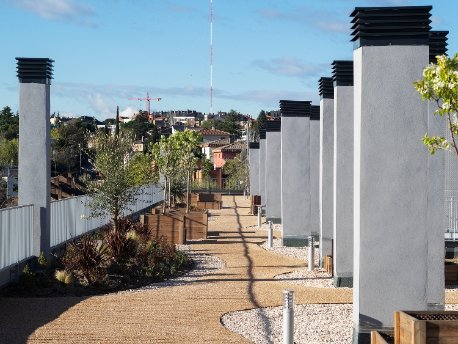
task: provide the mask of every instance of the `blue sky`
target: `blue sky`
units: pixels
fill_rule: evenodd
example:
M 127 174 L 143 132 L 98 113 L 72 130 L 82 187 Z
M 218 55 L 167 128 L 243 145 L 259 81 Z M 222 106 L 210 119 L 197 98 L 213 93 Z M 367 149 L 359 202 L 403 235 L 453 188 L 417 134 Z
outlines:
M 18 110 L 18 86 L 15 57 L 48 57 L 54 59 L 54 78 L 51 91 L 51 110 L 66 115 L 90 115 L 101 119 L 112 117 L 118 104 L 125 115 L 144 107 L 143 102 L 127 99 L 133 97 L 145 97 L 147 92 L 153 97 L 162 97 L 162 101 L 150 103 L 152 110 L 174 110 L 193 109 L 204 112 L 210 110 L 209 82 L 210 0 L 0 0 L 0 27 L 2 48 L 0 54 L 0 108 L 7 105 Z M 438 0 L 423 2 L 398 0 L 213 0 L 214 16 L 214 35 L 213 72 L 214 88 L 213 111 L 234 109 L 256 117 L 261 109 L 269 110 L 276 109 L 280 99 L 319 101 L 317 79 L 331 74 L 330 63 L 336 59 L 352 59 L 349 12 L 356 6 L 433 5 L 433 30 L 449 30 L 449 55 L 458 52 L 458 25 L 455 20 L 458 12 L 458 1 Z

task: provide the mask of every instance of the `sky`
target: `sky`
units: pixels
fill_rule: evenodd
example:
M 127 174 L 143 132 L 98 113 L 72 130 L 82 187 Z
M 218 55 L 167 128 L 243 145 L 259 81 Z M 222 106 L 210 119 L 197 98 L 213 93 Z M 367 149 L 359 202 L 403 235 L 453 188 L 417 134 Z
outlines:
M 206 113 L 210 112 L 210 0 L 0 0 L 0 108 L 10 106 L 14 111 L 18 111 L 19 91 L 15 57 L 46 57 L 54 60 L 54 77 L 51 88 L 51 111 L 67 116 L 93 116 L 102 120 L 114 116 L 117 105 L 124 116 L 145 108 L 145 102 L 128 98 L 145 98 L 148 91 L 151 98 L 162 97 L 160 102 L 151 102 L 151 111 L 192 109 Z M 396 0 L 213 0 L 214 21 L 213 26 L 213 112 L 234 110 L 256 117 L 261 110 L 276 110 L 280 99 L 319 101 L 318 80 L 321 76 L 331 76 L 331 61 L 352 58 L 353 46 L 350 40 L 350 13 L 355 6 L 379 6 L 432 5 L 432 30 L 449 30 L 449 55 L 458 52 L 458 22 L 454 20 L 458 12 L 458 0 L 432 0 L 426 2 Z

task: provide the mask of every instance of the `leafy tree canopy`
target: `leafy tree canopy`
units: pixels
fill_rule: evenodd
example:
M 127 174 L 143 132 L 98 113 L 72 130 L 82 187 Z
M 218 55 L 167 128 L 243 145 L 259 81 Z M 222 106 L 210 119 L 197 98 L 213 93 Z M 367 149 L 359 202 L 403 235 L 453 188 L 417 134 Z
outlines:
M 5 106 L 0 112 L 0 135 L 9 140 L 13 139 L 17 139 L 19 135 L 19 118 L 18 114 L 14 114 L 9 106 Z

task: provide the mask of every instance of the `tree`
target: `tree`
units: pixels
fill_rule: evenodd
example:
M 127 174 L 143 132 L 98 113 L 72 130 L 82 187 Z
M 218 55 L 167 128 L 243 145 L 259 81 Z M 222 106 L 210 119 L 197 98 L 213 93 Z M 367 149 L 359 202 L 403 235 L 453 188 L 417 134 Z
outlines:
M 169 208 L 171 205 L 171 197 L 170 199 L 171 183 L 173 178 L 177 173 L 177 167 L 179 159 L 179 151 L 175 141 L 172 137 L 175 135 L 171 135 L 169 138 L 162 136 L 159 142 L 155 143 L 152 148 L 152 154 L 154 159 L 155 165 L 160 173 L 164 178 L 164 200 L 162 208 L 162 213 L 165 214 L 165 205 L 167 201 Z
M 227 161 L 224 166 L 224 172 L 227 176 L 227 187 L 236 189 L 241 188 L 246 191 L 249 181 L 249 173 L 248 164 L 247 160 L 242 158 L 241 154 L 232 159 Z
M 448 58 L 446 55 L 438 56 L 436 64 L 431 64 L 423 70 L 423 79 L 414 83 L 414 86 L 421 95 L 423 100 L 431 100 L 437 102 L 438 108 L 433 115 L 438 115 L 446 119 L 451 136 L 451 143 L 444 136 L 430 136 L 426 133 L 423 138 L 423 142 L 428 148 L 432 155 L 439 149 L 443 149 L 447 150 L 453 148 L 458 156 L 457 135 L 458 137 L 458 121 L 457 117 L 458 111 L 458 54 L 455 54 L 452 58 Z
M 191 175 L 198 161 L 199 145 L 202 140 L 201 134 L 195 131 L 185 130 L 186 131 L 174 133 L 171 138 L 176 141 L 176 145 L 180 153 L 179 158 L 179 164 L 183 169 L 183 171 L 186 177 L 186 194 L 187 198 L 186 205 L 186 213 L 188 213 L 190 206 L 189 202 L 190 198 L 190 193 Z
M 5 106 L 0 112 L 0 132 L 1 136 L 2 136 L 8 140 L 17 139 L 19 135 L 19 116 L 16 114 L 14 114 L 9 106 Z
M 259 139 L 259 134 L 260 128 L 263 128 L 267 119 L 266 112 L 263 110 L 261 110 L 256 120 L 253 125 L 253 141 L 258 141 Z
M 0 138 L 0 166 L 13 165 L 17 165 L 18 163 L 18 148 L 19 146 L 18 139 L 14 139 L 8 140 L 5 138 Z
M 93 164 L 100 176 L 100 180 L 89 182 L 88 185 L 89 192 L 92 197 L 89 206 L 91 210 L 91 216 L 95 217 L 102 216 L 109 214 L 113 225 L 113 230 L 117 233 L 120 218 L 134 200 L 139 191 L 141 185 L 150 180 L 152 174 L 146 173 L 142 176 L 137 171 L 152 171 L 151 162 L 149 159 L 135 158 L 131 162 L 130 158 L 133 153 L 133 140 L 131 136 L 127 135 L 112 135 L 99 131 L 95 138 L 95 156 L 93 159 Z

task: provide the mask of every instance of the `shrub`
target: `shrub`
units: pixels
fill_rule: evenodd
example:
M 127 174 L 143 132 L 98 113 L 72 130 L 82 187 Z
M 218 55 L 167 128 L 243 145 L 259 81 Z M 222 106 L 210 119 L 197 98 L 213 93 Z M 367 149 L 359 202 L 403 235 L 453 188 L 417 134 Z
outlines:
M 91 285 L 102 281 L 106 276 L 106 266 L 109 259 L 107 255 L 107 246 L 94 239 L 91 236 L 87 235 L 82 237 L 79 241 L 69 244 L 67 247 L 66 253 L 62 259 L 62 264 L 67 272 L 73 272 L 75 276 L 81 278 L 86 284 Z
M 54 275 L 56 279 L 57 280 L 62 283 L 66 285 L 73 283 L 73 277 L 72 273 L 69 272 L 64 270 L 56 270 Z
M 38 259 L 38 263 L 42 268 L 46 267 L 47 263 L 46 259 L 44 255 L 44 252 L 40 252 Z
M 29 264 L 26 264 L 23 269 L 22 274 L 20 278 L 20 282 L 21 286 L 25 289 L 33 289 L 36 287 L 37 283 L 36 277 L 34 273 L 31 270 Z

